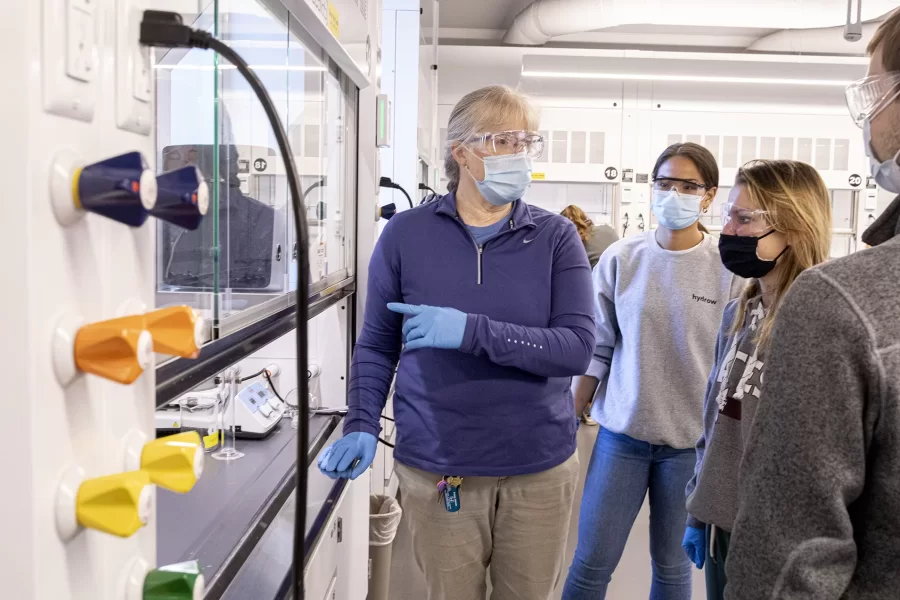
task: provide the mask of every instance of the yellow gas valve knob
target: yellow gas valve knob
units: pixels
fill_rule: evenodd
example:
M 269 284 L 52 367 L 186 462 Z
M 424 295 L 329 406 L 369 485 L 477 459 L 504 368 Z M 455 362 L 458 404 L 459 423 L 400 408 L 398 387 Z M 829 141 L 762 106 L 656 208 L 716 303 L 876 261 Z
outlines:
M 65 473 L 58 489 L 56 503 L 56 516 L 57 530 L 61 538 L 67 541 L 74 537 L 83 527 L 122 537 L 129 537 L 149 522 L 153 509 L 153 488 L 149 474 L 143 471 L 128 472 L 87 479 L 81 467 L 70 467 Z
M 79 488 L 76 500 L 76 516 L 78 523 L 84 527 L 100 531 L 121 537 L 129 537 L 149 522 L 152 511 L 153 490 L 149 474 L 144 471 L 134 471 L 85 480 Z
M 144 445 L 140 458 L 140 468 L 148 473 L 152 482 L 166 489 L 180 493 L 186 493 L 190 491 L 202 475 L 204 463 L 204 453 L 200 436 L 196 431 L 188 431 L 154 440 Z
M 156 352 L 186 358 L 196 358 L 203 342 L 203 319 L 190 306 L 174 306 L 153 311 L 145 314 L 146 328 L 150 333 L 153 339 L 153 347 Z
M 56 363 L 57 375 L 61 381 L 71 380 L 76 370 L 93 374 L 114 381 L 125 384 L 133 383 L 144 371 L 153 365 L 153 342 L 151 334 L 146 331 L 143 316 L 130 316 L 93 323 L 78 327 L 73 334 L 66 331 L 67 327 L 62 323 L 58 326 L 54 343 L 54 359 Z M 68 330 L 73 329 L 70 320 Z

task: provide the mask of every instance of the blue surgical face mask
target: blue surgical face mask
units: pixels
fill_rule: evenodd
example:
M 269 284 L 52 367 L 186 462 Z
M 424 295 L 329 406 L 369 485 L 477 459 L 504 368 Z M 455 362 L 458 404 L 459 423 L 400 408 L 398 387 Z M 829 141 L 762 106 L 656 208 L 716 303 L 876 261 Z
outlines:
M 660 225 L 671 230 L 681 230 L 689 227 L 699 220 L 702 196 L 698 196 L 678 193 L 675 189 L 668 191 L 653 191 L 651 208 Z
M 867 118 L 864 122 L 864 134 L 865 150 L 870 162 L 870 171 L 877 184 L 883 188 L 893 193 L 900 193 L 900 164 L 897 163 L 900 158 L 900 149 L 891 159 L 884 161 L 879 161 L 876 157 L 871 145 L 871 132 L 870 123 Z
M 521 198 L 528 188 L 531 182 L 532 167 L 531 162 L 525 152 L 519 154 L 479 157 L 484 162 L 485 176 L 483 182 L 472 177 L 482 196 L 490 203 L 496 206 L 503 206 Z

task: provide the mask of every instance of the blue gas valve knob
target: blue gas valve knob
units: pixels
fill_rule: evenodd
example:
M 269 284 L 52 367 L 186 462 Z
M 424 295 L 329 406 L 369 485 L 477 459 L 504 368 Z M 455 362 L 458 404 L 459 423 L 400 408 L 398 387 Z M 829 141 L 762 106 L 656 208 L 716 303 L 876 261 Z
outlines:
M 150 211 L 156 204 L 157 193 L 156 176 L 149 168 L 140 152 L 130 152 L 82 167 L 75 167 L 71 173 L 71 200 L 76 210 L 94 213 L 133 227 L 140 227 L 147 220 Z
M 149 212 L 157 218 L 188 230 L 196 230 L 207 212 L 209 204 L 209 189 L 201 173 L 196 167 L 187 166 L 156 176 L 158 190 L 156 204 Z

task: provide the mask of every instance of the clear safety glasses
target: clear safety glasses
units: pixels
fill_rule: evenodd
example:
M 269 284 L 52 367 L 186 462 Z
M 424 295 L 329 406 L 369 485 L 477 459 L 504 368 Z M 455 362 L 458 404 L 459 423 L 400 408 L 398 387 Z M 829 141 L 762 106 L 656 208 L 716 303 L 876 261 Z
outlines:
M 544 137 L 537 133 L 526 131 L 505 131 L 494 133 L 485 133 L 474 136 L 466 141 L 469 145 L 477 148 L 486 154 L 493 155 L 508 155 L 524 152 L 532 159 L 540 157 L 543 151 L 544 143 Z
M 864 78 L 852 83 L 846 87 L 845 92 L 848 107 L 851 117 L 858 127 L 863 127 L 865 120 L 874 118 L 880 111 L 900 96 L 900 72 L 895 71 Z
M 748 209 L 732 203 L 723 203 L 721 217 L 723 233 L 734 235 L 757 237 L 766 233 L 772 228 L 767 211 L 756 209 Z
M 654 179 L 653 184 L 653 191 L 668 192 L 674 189 L 680 194 L 700 196 L 706 193 L 707 185 L 697 183 L 693 181 L 675 178 L 667 178 L 663 177 Z

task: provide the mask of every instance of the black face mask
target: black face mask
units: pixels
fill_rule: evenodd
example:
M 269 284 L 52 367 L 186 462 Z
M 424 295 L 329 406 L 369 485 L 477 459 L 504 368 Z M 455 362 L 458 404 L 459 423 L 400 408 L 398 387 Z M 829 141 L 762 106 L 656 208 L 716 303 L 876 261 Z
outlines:
M 759 258 L 757 254 L 758 241 L 775 232 L 774 230 L 762 236 L 758 237 L 721 234 L 719 240 L 719 250 L 721 259 L 725 267 L 737 276 L 744 278 L 760 278 L 768 274 L 775 268 L 778 259 L 788 250 L 787 246 L 774 260 L 764 260 Z

